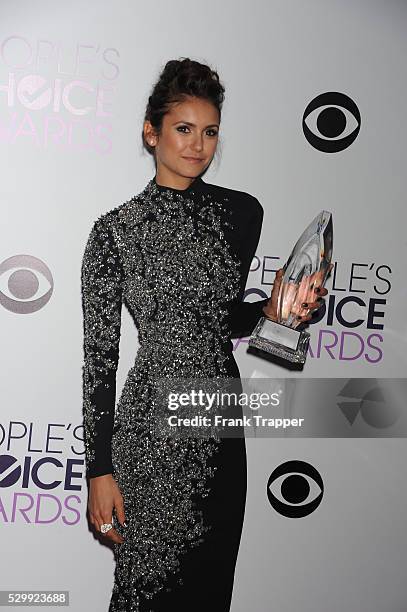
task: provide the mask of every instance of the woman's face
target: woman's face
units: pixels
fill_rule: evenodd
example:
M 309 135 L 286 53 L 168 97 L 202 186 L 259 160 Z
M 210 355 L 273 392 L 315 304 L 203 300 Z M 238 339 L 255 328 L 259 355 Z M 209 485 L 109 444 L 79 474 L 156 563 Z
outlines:
M 164 115 L 161 134 L 157 137 L 153 131 L 147 130 L 146 138 L 155 148 L 157 167 L 157 172 L 172 173 L 184 177 L 193 178 L 201 174 L 209 165 L 215 153 L 218 141 L 219 121 L 219 115 L 217 109 L 208 101 L 200 98 L 188 97 L 184 102 L 172 104 L 169 112 Z

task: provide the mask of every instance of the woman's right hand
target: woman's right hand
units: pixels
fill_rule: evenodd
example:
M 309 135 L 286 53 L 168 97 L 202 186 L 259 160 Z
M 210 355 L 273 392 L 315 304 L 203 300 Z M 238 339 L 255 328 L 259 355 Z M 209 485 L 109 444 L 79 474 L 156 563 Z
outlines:
M 90 478 L 90 485 L 88 505 L 90 520 L 93 525 L 100 533 L 101 525 L 107 523 L 112 523 L 113 509 L 115 509 L 118 520 L 122 526 L 125 521 L 124 507 L 123 498 L 118 486 L 112 474 L 107 474 L 100 476 Z M 124 540 L 113 527 L 104 536 L 114 542 L 121 544 Z

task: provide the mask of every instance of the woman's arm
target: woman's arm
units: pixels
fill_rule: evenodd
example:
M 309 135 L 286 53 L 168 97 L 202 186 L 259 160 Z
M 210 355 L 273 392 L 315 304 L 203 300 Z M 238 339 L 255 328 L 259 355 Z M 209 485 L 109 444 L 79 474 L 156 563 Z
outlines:
M 264 213 L 263 207 L 257 199 L 253 197 L 253 214 L 248 225 L 247 237 L 244 243 L 239 246 L 241 251 L 240 256 L 242 263 L 242 271 L 241 288 L 236 303 L 230 312 L 229 323 L 232 337 L 242 337 L 249 336 L 254 329 L 260 317 L 264 315 L 263 308 L 268 302 L 269 298 L 267 298 L 253 302 L 244 302 L 243 299 L 245 288 L 251 264 L 256 252 L 260 237 Z
M 112 473 L 111 442 L 114 418 L 116 390 L 116 372 L 118 364 L 121 318 L 123 271 L 119 253 L 108 218 L 109 212 L 96 220 L 90 233 L 85 249 L 82 263 L 81 274 L 84 341 L 83 386 L 83 416 L 86 466 L 87 474 L 90 478 Z

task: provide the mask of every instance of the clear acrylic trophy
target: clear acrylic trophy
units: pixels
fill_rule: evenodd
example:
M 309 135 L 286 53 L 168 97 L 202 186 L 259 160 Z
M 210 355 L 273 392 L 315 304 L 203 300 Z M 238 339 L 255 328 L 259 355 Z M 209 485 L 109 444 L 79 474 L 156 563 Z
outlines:
M 314 285 L 323 287 L 331 263 L 333 243 L 333 233 L 332 214 L 325 210 L 320 212 L 301 235 L 283 269 L 284 273 L 280 287 L 277 304 L 277 322 L 265 316 L 261 317 L 248 341 L 249 345 L 295 363 L 305 363 L 310 338 L 310 334 L 304 330 L 295 329 L 302 323 L 296 317 L 303 309 L 301 303 L 315 301 L 315 296 L 312 292 Z

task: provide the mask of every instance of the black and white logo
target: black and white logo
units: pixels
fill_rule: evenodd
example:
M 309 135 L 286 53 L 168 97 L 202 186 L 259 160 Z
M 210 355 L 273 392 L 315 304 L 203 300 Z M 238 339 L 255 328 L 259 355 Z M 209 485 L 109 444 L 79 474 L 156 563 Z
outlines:
M 317 150 L 328 153 L 335 153 L 343 150 L 349 147 L 355 140 L 360 130 L 361 120 L 359 109 L 353 100 L 345 94 L 338 92 L 326 92 L 316 97 L 310 102 L 305 110 L 302 123 L 304 134 L 308 142 Z

